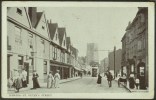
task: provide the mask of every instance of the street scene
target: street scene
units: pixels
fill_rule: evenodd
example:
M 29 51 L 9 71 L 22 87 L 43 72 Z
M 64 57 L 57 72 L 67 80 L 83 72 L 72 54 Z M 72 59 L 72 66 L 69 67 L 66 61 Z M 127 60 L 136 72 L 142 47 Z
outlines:
M 53 93 L 148 93 L 149 89 L 149 78 L 148 45 L 148 7 L 76 7 L 7 7 L 7 79 L 7 93 L 9 94 Z

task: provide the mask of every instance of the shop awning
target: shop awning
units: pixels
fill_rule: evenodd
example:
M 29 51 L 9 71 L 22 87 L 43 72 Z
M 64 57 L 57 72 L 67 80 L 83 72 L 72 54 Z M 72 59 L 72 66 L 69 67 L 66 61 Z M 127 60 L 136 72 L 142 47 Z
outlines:
M 50 61 L 50 66 L 63 67 L 65 67 L 68 68 L 73 66 L 71 65 L 60 62 L 54 61 Z

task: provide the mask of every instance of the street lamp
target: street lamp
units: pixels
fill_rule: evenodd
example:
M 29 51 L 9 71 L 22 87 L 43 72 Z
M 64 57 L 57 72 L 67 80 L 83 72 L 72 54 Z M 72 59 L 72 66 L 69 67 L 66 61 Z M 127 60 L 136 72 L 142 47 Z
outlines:
M 114 46 L 114 80 L 115 78 L 115 73 L 116 75 L 115 70 L 115 56 L 116 46 Z

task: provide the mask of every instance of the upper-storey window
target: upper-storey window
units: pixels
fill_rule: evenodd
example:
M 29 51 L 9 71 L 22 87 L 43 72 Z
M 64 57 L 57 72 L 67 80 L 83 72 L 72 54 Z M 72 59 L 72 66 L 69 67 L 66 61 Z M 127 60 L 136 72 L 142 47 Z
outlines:
M 45 29 L 44 25 L 43 27 L 42 25 L 42 29 Z
M 64 41 L 64 47 L 65 45 L 65 39 Z
M 22 30 L 21 28 L 15 26 L 15 42 L 20 45 L 22 44 L 21 34 Z
M 22 10 L 19 8 L 17 8 L 17 13 L 21 15 L 22 15 Z

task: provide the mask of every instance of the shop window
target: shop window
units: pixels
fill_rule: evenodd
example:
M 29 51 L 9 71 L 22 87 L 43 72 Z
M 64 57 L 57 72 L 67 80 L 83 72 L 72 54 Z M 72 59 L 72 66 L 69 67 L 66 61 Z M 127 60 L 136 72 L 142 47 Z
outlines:
M 29 69 L 29 73 L 34 73 L 33 72 L 34 68 L 34 62 L 33 58 L 28 59 L 30 60 L 29 66 L 30 65 Z M 32 74 L 28 74 L 30 75 Z
M 21 70 L 23 65 L 23 56 L 18 56 L 18 69 Z
M 22 10 L 19 8 L 17 8 L 17 13 L 20 15 L 22 15 Z
M 44 74 L 47 74 L 47 61 L 44 61 Z

